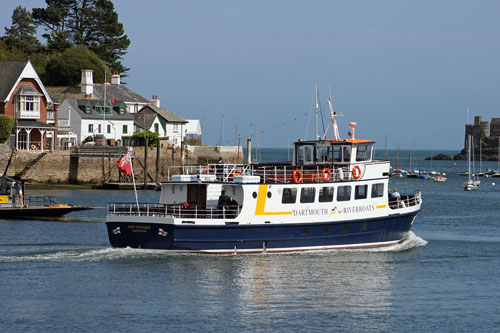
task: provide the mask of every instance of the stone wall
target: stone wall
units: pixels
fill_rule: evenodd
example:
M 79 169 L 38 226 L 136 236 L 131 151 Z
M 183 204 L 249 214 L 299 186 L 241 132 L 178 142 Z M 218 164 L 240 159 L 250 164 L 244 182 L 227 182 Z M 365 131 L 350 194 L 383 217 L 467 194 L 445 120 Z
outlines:
M 71 157 L 69 150 L 56 150 L 43 153 L 36 151 L 16 151 L 7 172 L 10 177 L 21 173 L 24 180 L 35 183 L 88 184 L 97 184 L 104 181 L 131 181 L 125 177 L 120 177 L 117 165 L 118 156 L 109 157 Z M 158 162 L 158 182 L 166 181 L 168 177 L 169 166 L 181 166 L 180 150 L 161 149 Z M 144 182 L 144 148 L 138 146 L 135 150 L 134 171 L 138 183 Z M 149 147 L 147 160 L 148 182 L 154 182 L 156 178 L 156 169 L 157 147 Z M 8 162 L 11 152 L 7 144 L 0 144 L 0 174 L 3 173 Z M 187 154 L 185 165 L 199 163 L 196 155 L 192 152 Z M 172 169 L 171 172 L 178 172 L 178 169 Z

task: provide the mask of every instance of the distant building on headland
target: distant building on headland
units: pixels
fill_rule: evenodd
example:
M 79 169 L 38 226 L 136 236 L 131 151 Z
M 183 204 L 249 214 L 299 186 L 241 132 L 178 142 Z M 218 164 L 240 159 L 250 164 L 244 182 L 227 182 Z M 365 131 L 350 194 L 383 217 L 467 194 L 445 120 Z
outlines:
M 500 143 L 500 118 L 492 118 L 490 122 L 482 120 L 482 116 L 474 116 L 474 124 L 466 124 L 465 128 L 464 147 L 460 154 L 456 155 L 455 160 L 459 155 L 465 156 L 467 152 L 467 142 L 469 135 L 473 137 L 472 142 L 476 156 L 481 152 L 483 160 L 498 160 L 498 150 Z

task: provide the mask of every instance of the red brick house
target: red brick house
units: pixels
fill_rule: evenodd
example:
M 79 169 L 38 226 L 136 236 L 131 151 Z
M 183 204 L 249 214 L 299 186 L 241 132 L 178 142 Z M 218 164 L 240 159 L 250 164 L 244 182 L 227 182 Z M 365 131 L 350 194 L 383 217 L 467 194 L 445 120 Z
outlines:
M 56 134 L 54 105 L 50 96 L 44 86 L 30 61 L 0 61 L 0 114 L 4 114 L 14 119 L 15 144 L 14 148 L 17 150 L 35 150 L 54 149 L 55 138 Z

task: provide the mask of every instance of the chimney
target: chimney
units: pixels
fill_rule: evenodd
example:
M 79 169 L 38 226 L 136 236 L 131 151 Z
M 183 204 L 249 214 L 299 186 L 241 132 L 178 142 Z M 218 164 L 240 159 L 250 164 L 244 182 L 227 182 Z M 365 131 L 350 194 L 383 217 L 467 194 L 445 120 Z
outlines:
M 120 85 L 120 74 L 119 76 L 118 72 L 114 72 L 111 78 L 111 84 L 114 85 Z
M 156 106 L 156 107 L 160 107 L 160 100 L 159 100 L 157 95 L 153 95 L 152 98 L 153 99 L 149 101 L 149 103 Z
M 87 70 L 82 70 L 81 81 L 81 93 L 85 95 L 86 96 L 91 96 L 93 93 L 93 70 Z

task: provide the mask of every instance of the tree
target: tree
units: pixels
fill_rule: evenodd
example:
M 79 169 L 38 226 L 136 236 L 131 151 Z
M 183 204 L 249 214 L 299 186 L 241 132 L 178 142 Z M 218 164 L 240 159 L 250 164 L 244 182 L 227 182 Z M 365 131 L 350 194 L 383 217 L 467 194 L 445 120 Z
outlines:
M 4 115 L 0 115 L 0 143 L 4 143 L 9 137 L 12 133 L 14 122 L 14 120 L 8 116 Z
M 37 29 L 31 14 L 27 9 L 21 6 L 19 6 L 14 9 L 12 17 L 12 24 L 10 28 L 5 27 L 5 36 L 3 40 L 6 46 L 10 48 L 16 48 L 29 55 L 34 53 L 40 50 L 41 44 L 35 35 Z
M 74 45 L 85 45 L 99 57 L 104 60 L 109 67 L 114 71 L 124 72 L 129 69 L 122 65 L 121 60 L 125 54 L 130 42 L 129 38 L 124 33 L 123 25 L 118 22 L 118 15 L 114 10 L 114 6 L 112 0 L 46 0 L 47 8 L 33 8 L 33 16 L 38 24 L 44 26 L 48 33 L 43 36 L 47 38 L 48 47 L 52 49 L 59 50 L 69 44 Z
M 47 85 L 62 86 L 75 86 L 79 84 L 81 79 L 81 69 L 89 69 L 93 70 L 93 77 L 95 82 L 104 82 L 106 64 L 84 45 L 69 47 L 64 52 L 48 61 L 46 69 L 45 84 Z M 108 78 L 110 75 L 108 70 L 108 72 Z

